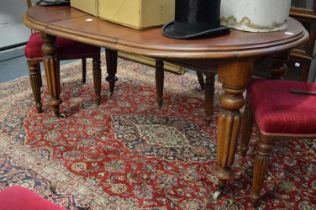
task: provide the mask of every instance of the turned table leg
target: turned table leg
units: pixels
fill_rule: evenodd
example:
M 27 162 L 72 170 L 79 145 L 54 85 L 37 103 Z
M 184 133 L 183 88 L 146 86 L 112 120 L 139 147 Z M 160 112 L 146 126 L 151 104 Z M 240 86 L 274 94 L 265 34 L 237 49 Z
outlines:
M 156 59 L 156 66 L 155 64 L 156 69 L 155 73 L 156 85 L 156 89 L 157 99 L 158 107 L 161 108 L 163 103 L 163 98 L 164 80 L 164 62 L 161 60 Z
M 111 96 L 113 94 L 115 86 L 115 82 L 119 79 L 115 76 L 117 72 L 117 60 L 118 52 L 115 50 L 106 49 L 106 62 L 108 77 L 107 75 L 106 79 L 109 83 L 110 93 Z
M 222 190 L 227 180 L 232 179 L 233 175 L 231 171 L 231 167 L 233 163 L 239 132 L 241 121 L 240 113 L 239 109 L 243 108 L 245 101 L 243 95 L 243 93 L 249 81 L 250 81 L 253 69 L 253 60 L 241 59 L 239 60 L 233 60 L 223 61 L 219 66 L 219 81 L 222 83 L 224 92 L 220 99 L 220 104 L 221 110 L 218 116 L 217 123 L 217 128 L 218 132 L 217 137 L 217 165 L 216 174 L 219 179 L 219 188 Z
M 61 113 L 60 112 L 59 107 L 62 102 L 60 98 L 60 78 L 59 61 L 57 58 L 56 50 L 55 45 L 56 37 L 54 36 L 43 33 L 41 33 L 41 37 L 43 42 L 42 49 L 44 56 L 43 61 L 45 69 L 45 71 L 49 93 L 51 97 L 49 104 L 53 109 L 54 112 L 57 117 L 62 117 Z

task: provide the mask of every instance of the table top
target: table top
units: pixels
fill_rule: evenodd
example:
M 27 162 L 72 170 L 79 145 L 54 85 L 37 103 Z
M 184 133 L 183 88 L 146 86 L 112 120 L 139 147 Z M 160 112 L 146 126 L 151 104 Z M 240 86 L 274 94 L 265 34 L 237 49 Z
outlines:
M 283 31 L 264 33 L 252 33 L 233 30 L 228 34 L 217 37 L 189 40 L 181 40 L 171 39 L 163 36 L 161 32 L 161 27 L 143 30 L 137 30 L 116 24 L 111 23 L 78 10 L 67 6 L 47 7 L 33 6 L 25 13 L 24 20 L 25 25 L 36 30 L 49 34 L 66 38 L 94 45 L 125 52 L 160 58 L 198 59 L 225 58 L 236 58 L 258 56 L 289 50 L 304 43 L 308 38 L 308 33 L 300 23 L 292 18 L 288 19 L 288 29 Z

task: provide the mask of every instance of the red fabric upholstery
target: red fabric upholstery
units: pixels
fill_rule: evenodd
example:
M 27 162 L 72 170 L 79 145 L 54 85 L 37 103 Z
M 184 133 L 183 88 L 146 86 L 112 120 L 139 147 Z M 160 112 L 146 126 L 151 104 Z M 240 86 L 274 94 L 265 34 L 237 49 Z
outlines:
M 19 186 L 15 186 L 7 188 L 6 189 L 0 192 L 0 209 L 3 210 L 65 210 L 65 208 L 62 208 L 58 206 L 39 196 L 33 192 L 29 190 Z
M 292 81 L 261 80 L 254 80 L 250 85 L 248 89 L 248 101 L 260 130 L 266 133 L 275 134 L 292 134 L 303 135 L 316 134 L 316 96 L 308 95 L 303 95 L 290 93 L 291 89 L 310 91 L 316 91 L 316 84 Z
M 76 59 L 86 57 L 90 57 L 92 56 L 100 53 L 100 48 L 95 46 L 89 45 L 82 43 L 63 38 L 57 37 L 56 44 L 57 52 L 60 59 Z M 25 54 L 26 58 L 31 59 L 38 58 L 42 58 L 43 56 L 41 48 L 43 42 L 42 42 L 39 31 L 31 35 L 25 49 Z

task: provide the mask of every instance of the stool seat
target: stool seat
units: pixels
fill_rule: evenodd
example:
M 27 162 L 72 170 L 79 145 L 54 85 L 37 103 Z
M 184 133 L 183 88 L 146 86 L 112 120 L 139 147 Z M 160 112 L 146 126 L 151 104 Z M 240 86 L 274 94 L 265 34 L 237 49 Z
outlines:
M 14 186 L 12 187 L 6 188 L 6 189 L 0 192 L 0 209 L 3 210 L 66 210 L 66 209 L 58 206 L 41 197 L 33 192 L 25 188 L 18 186 Z
M 316 134 L 316 95 L 293 94 L 289 90 L 316 91 L 316 84 L 312 83 L 307 83 L 292 81 L 259 80 L 254 80 L 249 86 L 247 95 L 249 96 L 248 101 L 252 112 L 259 128 L 262 133 L 277 135 L 277 134 L 284 135 L 298 135 L 302 136 L 307 135 L 312 135 Z
M 59 37 L 57 37 L 56 40 L 56 47 L 57 53 L 60 59 L 77 59 L 81 57 L 83 58 L 88 57 L 93 57 L 94 55 L 98 55 L 100 52 L 100 47 L 93 46 L 67 39 Z M 43 58 L 43 54 L 41 48 L 41 47 L 43 43 L 39 32 L 35 32 L 30 36 L 29 40 L 26 45 L 25 50 L 25 54 L 26 58 L 30 59 L 34 59 L 36 58 L 40 59 Z

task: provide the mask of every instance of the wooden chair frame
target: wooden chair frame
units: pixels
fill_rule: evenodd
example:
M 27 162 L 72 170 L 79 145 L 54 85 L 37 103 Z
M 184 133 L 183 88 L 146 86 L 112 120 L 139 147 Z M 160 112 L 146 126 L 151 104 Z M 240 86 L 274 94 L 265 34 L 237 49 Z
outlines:
M 40 88 L 42 87 L 42 79 L 41 74 L 40 63 L 43 62 L 43 58 L 27 58 L 27 63 L 29 71 L 30 81 L 35 102 L 35 105 L 38 113 L 41 113 L 42 111 L 41 92 Z M 101 101 L 101 79 L 100 54 L 96 55 L 95 55 L 87 57 L 79 57 L 76 59 L 81 59 L 82 65 L 82 83 L 86 83 L 86 71 L 87 67 L 86 59 L 88 58 L 92 58 L 93 66 L 93 74 L 94 86 L 96 97 L 96 103 L 99 105 Z M 32 7 L 32 0 L 27 0 L 27 4 L 28 8 Z M 31 33 L 34 33 L 35 31 L 31 29 Z M 68 59 L 64 59 L 62 60 L 66 60 Z

